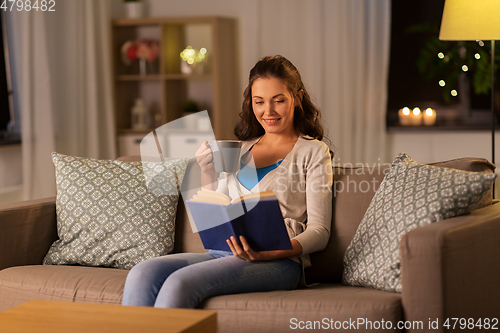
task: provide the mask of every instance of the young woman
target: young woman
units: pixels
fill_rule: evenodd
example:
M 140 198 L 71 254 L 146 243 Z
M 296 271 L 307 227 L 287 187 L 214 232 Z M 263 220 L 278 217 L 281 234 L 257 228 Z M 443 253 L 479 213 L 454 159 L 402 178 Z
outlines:
M 329 240 L 332 209 L 332 168 L 330 151 L 327 145 L 321 141 L 323 136 L 319 110 L 314 106 L 302 82 L 299 72 L 291 62 L 280 56 L 262 58 L 250 71 L 248 86 L 245 90 L 241 118 L 235 128 L 235 134 L 243 142 L 242 149 L 250 151 L 258 178 L 245 176 L 243 170 L 236 177 L 222 178 L 218 181 L 216 190 L 227 194 L 232 198 L 255 192 L 273 190 L 277 197 L 292 244 L 292 250 L 264 251 L 259 252 L 251 249 L 243 236 L 238 240 L 232 237 L 226 241 L 232 252 L 212 251 L 205 253 L 185 253 L 168 255 L 139 263 L 129 273 L 125 286 L 123 300 L 124 305 L 189 308 L 195 308 L 205 299 L 213 296 L 240 293 L 295 289 L 300 283 L 304 268 L 310 265 L 309 254 L 324 249 Z M 204 142 L 195 155 L 202 171 L 202 181 L 208 184 L 217 176 L 213 164 L 210 148 Z

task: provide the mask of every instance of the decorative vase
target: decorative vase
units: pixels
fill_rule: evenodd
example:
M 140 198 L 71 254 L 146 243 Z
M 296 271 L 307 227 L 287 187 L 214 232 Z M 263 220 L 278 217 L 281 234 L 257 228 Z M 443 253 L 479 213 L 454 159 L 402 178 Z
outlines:
M 144 106 L 144 102 L 141 98 L 137 98 L 133 107 L 132 108 L 131 112 L 132 120 L 132 129 L 139 130 L 145 130 L 149 128 L 150 119 L 149 118 L 149 112 L 145 105 Z
M 125 5 L 125 9 L 126 17 L 129 18 L 140 18 L 144 17 L 144 3 L 141 1 L 133 1 L 131 2 L 127 2 L 123 5 Z

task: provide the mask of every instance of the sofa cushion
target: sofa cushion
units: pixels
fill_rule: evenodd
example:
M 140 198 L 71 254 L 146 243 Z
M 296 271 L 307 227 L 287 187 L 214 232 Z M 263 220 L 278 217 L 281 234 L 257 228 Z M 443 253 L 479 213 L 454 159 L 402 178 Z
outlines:
M 427 164 L 432 166 L 449 168 L 467 171 L 479 172 L 490 173 L 494 173 L 496 166 L 487 160 L 483 158 L 473 158 L 469 157 L 467 158 L 460 158 L 451 160 L 432 163 Z M 492 186 L 487 194 L 486 194 L 481 202 L 475 209 L 486 207 L 492 204 L 493 196 L 493 189 Z
M 334 166 L 333 171 L 334 184 L 333 193 L 333 208 L 331 234 L 329 242 L 325 250 L 311 254 L 312 266 L 306 269 L 306 277 L 309 282 L 341 282 L 343 270 L 343 260 L 344 254 L 354 235 L 375 193 L 378 189 L 390 164 L 368 165 L 364 166 L 347 164 Z M 447 161 L 437 162 L 429 164 L 434 166 L 445 167 L 467 171 L 472 171 L 490 173 L 494 173 L 495 165 L 483 158 L 473 158 L 467 157 Z M 490 205 L 492 200 L 492 194 L 491 189 L 478 208 Z
M 402 153 L 395 159 L 370 204 L 344 256 L 344 268 L 343 283 L 350 285 L 370 287 L 382 290 L 402 292 L 399 244 L 402 236 L 407 232 L 418 227 L 448 218 L 469 213 L 478 205 L 489 191 L 496 177 L 496 174 L 471 172 L 420 164 L 411 159 L 408 155 Z
M 129 271 L 120 269 L 74 266 L 51 266 L 36 265 L 28 266 L 11 267 L 0 271 L 0 311 L 10 308 L 34 299 L 44 300 L 98 303 L 121 304 L 124 284 Z
M 174 246 L 174 226 L 180 186 L 188 160 L 178 160 L 163 162 L 124 162 L 75 157 L 53 153 L 53 159 L 56 170 L 56 185 L 57 189 L 56 210 L 59 241 L 54 242 L 44 260 L 44 264 L 77 264 L 89 266 L 102 266 L 128 269 L 143 260 L 166 254 L 172 251 Z
M 193 232 L 191 226 L 185 205 L 185 197 L 183 200 L 179 200 L 175 225 L 175 232 L 174 253 L 203 253 L 208 251 L 204 247 L 199 234 Z M 201 181 L 200 177 L 201 171 L 195 159 L 190 159 L 186 168 L 186 175 L 183 179 L 181 190 L 181 195 L 187 190 L 198 187 Z M 116 160 L 126 162 L 140 162 L 143 158 L 139 155 L 130 155 L 121 157 Z M 154 159 L 150 157 L 145 157 L 149 160 L 154 161 Z
M 350 331 L 346 329 L 337 329 L 332 325 L 356 322 L 358 318 L 373 322 L 390 321 L 395 329 L 397 321 L 403 320 L 403 312 L 400 294 L 390 293 L 367 288 L 348 287 L 337 284 L 321 284 L 313 287 L 291 291 L 277 291 L 262 293 L 250 293 L 213 297 L 202 303 L 203 309 L 216 310 L 219 322 L 224 324 L 219 326 L 220 332 L 267 332 L 316 331 Z M 350 326 L 352 331 L 377 332 L 385 330 L 368 329 L 363 323 L 357 331 Z M 316 326 L 315 330 L 303 329 Z

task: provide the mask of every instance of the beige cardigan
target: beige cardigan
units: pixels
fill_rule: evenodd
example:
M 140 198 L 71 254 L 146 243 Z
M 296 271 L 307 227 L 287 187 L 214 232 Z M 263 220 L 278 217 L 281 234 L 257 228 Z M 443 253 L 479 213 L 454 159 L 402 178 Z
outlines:
M 269 172 L 255 187 L 250 190 L 241 185 L 235 176 L 224 174 L 220 175 L 217 191 L 225 194 L 233 199 L 242 195 L 264 191 L 273 190 L 280 204 L 281 209 L 290 238 L 295 239 L 300 243 L 303 249 L 303 253 L 299 260 L 292 258 L 302 263 L 304 268 L 310 266 L 309 254 L 324 249 L 328 242 L 330 233 L 332 210 L 332 187 L 333 179 L 331 159 L 328 146 L 320 141 L 299 137 L 293 148 L 277 168 Z M 245 154 L 260 138 L 243 142 L 241 155 Z

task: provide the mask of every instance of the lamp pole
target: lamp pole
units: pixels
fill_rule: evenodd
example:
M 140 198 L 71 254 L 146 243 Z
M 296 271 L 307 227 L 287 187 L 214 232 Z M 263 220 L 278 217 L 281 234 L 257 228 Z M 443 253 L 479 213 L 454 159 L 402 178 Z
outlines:
M 495 128 L 496 124 L 495 103 L 495 92 L 494 88 L 495 80 L 495 73 L 494 69 L 495 65 L 495 41 L 491 39 L 491 99 L 492 121 L 492 163 L 495 164 Z M 494 200 L 496 198 L 495 191 L 495 183 L 493 183 L 492 190 L 492 194 Z
M 491 99 L 492 121 L 492 163 L 495 164 L 495 124 L 496 120 L 495 109 L 495 93 L 494 89 L 495 77 L 494 73 L 495 59 L 495 41 L 491 39 Z

